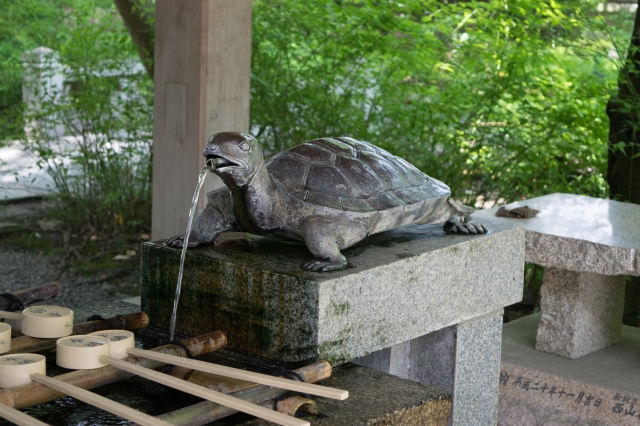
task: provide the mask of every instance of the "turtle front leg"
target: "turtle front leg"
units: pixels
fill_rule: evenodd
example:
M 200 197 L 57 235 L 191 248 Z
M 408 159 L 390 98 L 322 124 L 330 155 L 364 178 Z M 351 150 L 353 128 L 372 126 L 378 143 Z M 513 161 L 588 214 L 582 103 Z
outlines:
M 230 192 L 226 187 L 207 194 L 208 198 L 208 205 L 200 211 L 194 220 L 193 226 L 189 237 L 188 248 L 196 248 L 215 244 L 215 240 L 218 235 L 224 232 L 234 230 L 237 228 L 232 208 L 232 201 Z M 165 241 L 164 245 L 169 247 L 178 248 L 182 248 L 184 244 L 184 235 L 178 235 L 170 238 Z
M 339 250 L 349 247 L 367 237 L 369 232 L 366 226 L 362 223 L 350 220 L 345 217 L 317 216 L 313 216 L 304 220 L 302 225 L 303 237 L 306 245 L 315 258 L 314 260 L 303 264 L 301 267 L 307 270 L 320 272 L 341 269 L 347 267 L 347 260 Z

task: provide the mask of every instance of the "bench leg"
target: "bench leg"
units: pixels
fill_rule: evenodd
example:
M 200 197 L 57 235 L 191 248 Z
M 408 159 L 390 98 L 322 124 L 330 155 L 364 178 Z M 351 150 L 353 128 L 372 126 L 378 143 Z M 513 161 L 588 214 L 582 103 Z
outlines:
M 541 307 L 542 315 L 538 329 L 536 343 L 536 349 L 569 358 L 577 358 L 620 341 L 624 302 L 625 276 L 610 276 L 587 272 L 577 272 L 548 267 L 545 272 L 541 293 Z

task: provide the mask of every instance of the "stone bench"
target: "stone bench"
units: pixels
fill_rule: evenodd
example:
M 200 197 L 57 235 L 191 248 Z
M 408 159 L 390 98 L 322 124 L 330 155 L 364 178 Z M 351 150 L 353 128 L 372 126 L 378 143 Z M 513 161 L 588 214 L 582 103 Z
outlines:
M 187 251 L 182 294 L 178 307 L 177 331 L 191 336 L 219 328 L 229 335 L 229 348 L 277 360 L 299 363 L 324 359 L 335 365 L 351 361 L 446 391 L 453 397 L 452 425 L 491 425 L 496 423 L 503 307 L 521 300 L 524 258 L 524 227 L 489 219 L 485 223 L 491 233 L 478 236 L 445 235 L 440 227 L 431 225 L 409 226 L 374 236 L 343 252 L 351 264 L 344 270 L 322 273 L 306 272 L 299 267 L 312 256 L 302 243 L 271 238 L 237 235 L 222 235 L 215 247 Z M 151 326 L 168 329 L 173 304 L 180 251 L 167 248 L 157 242 L 143 244 L 141 283 L 142 309 L 149 314 Z
M 529 219 L 498 218 L 506 223 L 521 224 L 526 227 L 526 261 L 546 267 L 541 293 L 541 308 L 542 314 L 537 333 L 536 349 L 570 358 L 577 358 L 620 341 L 624 300 L 625 275 L 640 275 L 640 205 L 569 194 L 553 194 L 528 200 L 508 206 L 526 205 L 540 211 L 537 216 Z M 477 217 L 494 218 L 496 208 L 475 213 Z

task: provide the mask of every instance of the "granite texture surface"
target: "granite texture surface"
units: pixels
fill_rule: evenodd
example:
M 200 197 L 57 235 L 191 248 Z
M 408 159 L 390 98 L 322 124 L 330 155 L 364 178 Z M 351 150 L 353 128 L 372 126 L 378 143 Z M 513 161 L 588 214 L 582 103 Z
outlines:
M 396 377 L 368 368 L 351 364 L 346 364 L 334 370 L 332 377 L 319 384 L 349 390 L 349 398 L 343 401 L 339 401 L 316 397 L 312 398 L 317 402 L 320 415 L 306 418 L 315 426 L 445 426 L 451 411 L 451 399 L 449 394 L 439 389 Z M 254 420 L 243 424 L 247 426 L 265 426 L 273 424 L 263 420 Z
M 638 380 L 640 376 L 640 329 L 623 325 L 621 341 L 616 344 L 574 360 L 535 350 L 536 331 L 541 315 L 536 314 L 505 324 L 503 330 L 503 344 L 500 383 L 499 426 L 555 425 L 570 426 L 583 426 L 640 425 L 639 391 Z
M 449 424 L 454 426 L 465 425 L 495 425 L 497 417 L 498 387 L 502 325 L 502 310 L 455 325 L 445 328 L 357 359 L 354 363 L 372 368 L 427 385 L 434 386 L 453 394 L 453 409 Z
M 502 366 L 507 364 L 563 378 L 573 381 L 613 390 L 622 394 L 636 394 L 640 392 L 638 381 L 640 374 L 640 329 L 636 327 L 623 326 L 621 338 L 618 343 L 576 359 L 568 359 L 557 355 L 535 350 L 537 326 L 542 316 L 538 313 L 505 324 L 503 328 L 502 353 Z
M 610 276 L 586 272 L 576 272 L 550 267 L 545 270 L 543 284 L 541 288 L 541 308 L 542 314 L 537 334 L 536 349 L 570 358 L 577 358 L 620 341 L 624 304 L 625 276 Z
M 457 357 L 457 341 L 459 326 L 451 326 L 438 330 L 411 341 L 411 363 L 406 363 L 409 368 L 407 378 L 417 381 L 424 384 L 429 384 L 447 391 L 453 394 L 454 388 Z
M 304 272 L 299 266 L 312 257 L 302 243 L 287 240 L 255 237 L 222 239 L 216 247 L 188 251 L 176 330 L 189 336 L 219 328 L 228 334 L 229 347 L 274 359 L 305 362 L 321 359 L 338 364 L 502 308 L 521 300 L 524 262 L 524 229 L 520 226 L 486 219 L 485 224 L 490 231 L 487 235 L 472 236 L 446 235 L 440 227 L 431 225 L 409 226 L 373 236 L 343 252 L 351 264 L 347 269 L 324 273 Z M 141 283 L 142 309 L 149 314 L 152 327 L 168 328 L 173 303 L 180 251 L 147 242 L 143 245 Z
M 564 426 L 603 425 L 637 426 L 640 422 L 639 413 L 640 393 L 627 394 L 614 389 L 604 388 L 525 368 L 503 363 L 501 369 L 500 397 L 501 401 L 499 424 L 505 424 L 508 419 L 514 420 L 517 415 L 534 418 L 533 425 L 548 424 L 553 418 Z
M 384 349 L 353 360 L 353 363 L 375 369 L 392 375 L 424 384 L 434 386 L 452 393 L 454 388 L 456 359 L 457 326 L 450 326 L 405 342 L 400 343 Z
M 498 391 L 497 386 L 500 373 L 501 340 L 502 332 L 502 311 L 498 314 L 490 314 L 472 321 L 464 322 L 458 325 L 456 349 L 455 382 L 453 392 L 454 406 L 449 424 L 455 426 L 466 426 L 495 425 L 497 420 Z
M 500 218 L 503 222 L 523 225 L 527 228 L 526 241 L 526 260 L 532 263 L 575 271 L 584 271 L 610 275 L 640 275 L 640 209 L 640 205 L 590 197 L 558 193 L 509 204 L 508 207 L 527 206 L 541 211 L 536 217 L 525 219 Z M 479 219 L 494 218 L 498 207 L 479 211 L 473 216 Z
M 557 408 L 528 403 L 519 399 L 501 395 L 499 402 L 499 414 L 497 426 L 600 426 L 619 426 L 620 424 L 591 418 L 584 416 L 562 411 Z

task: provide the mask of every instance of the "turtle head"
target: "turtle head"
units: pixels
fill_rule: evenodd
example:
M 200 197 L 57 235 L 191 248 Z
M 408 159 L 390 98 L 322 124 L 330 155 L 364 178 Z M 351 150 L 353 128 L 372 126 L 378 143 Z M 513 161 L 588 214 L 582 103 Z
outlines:
M 262 152 L 258 142 L 254 137 L 247 133 L 229 132 L 223 132 L 211 135 L 208 140 L 207 145 L 203 153 L 208 163 L 213 163 L 214 167 L 211 171 L 220 176 L 226 184 L 234 184 L 238 186 L 243 186 L 247 184 L 257 171 L 263 160 Z

